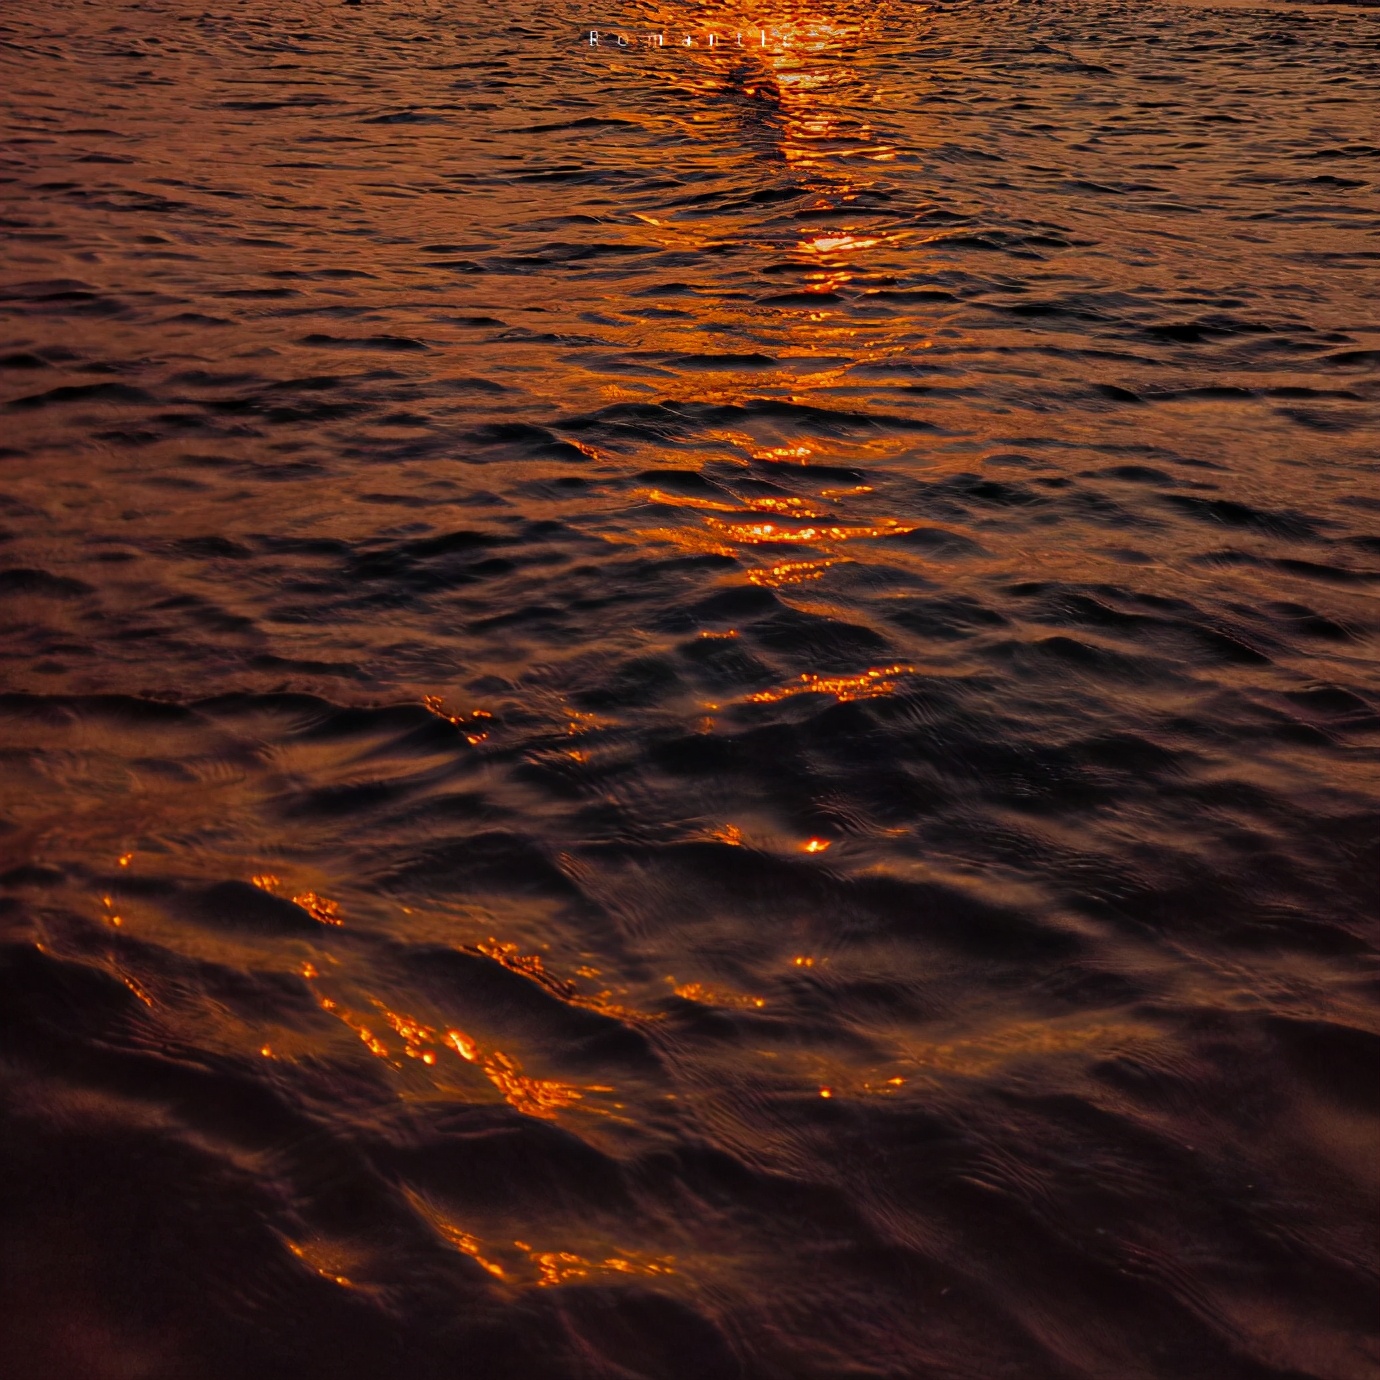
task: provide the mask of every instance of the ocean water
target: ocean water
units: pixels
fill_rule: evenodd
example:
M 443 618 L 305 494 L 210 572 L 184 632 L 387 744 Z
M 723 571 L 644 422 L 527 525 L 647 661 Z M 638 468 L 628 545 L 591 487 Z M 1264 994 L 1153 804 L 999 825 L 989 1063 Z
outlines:
M 1042 3 L 495 4 L 29 0 L 0 13 L 0 678 L 0 1344 L 13 1380 L 1363 1380 L 1378 1373 L 1380 757 L 1380 12 L 1059 0 Z

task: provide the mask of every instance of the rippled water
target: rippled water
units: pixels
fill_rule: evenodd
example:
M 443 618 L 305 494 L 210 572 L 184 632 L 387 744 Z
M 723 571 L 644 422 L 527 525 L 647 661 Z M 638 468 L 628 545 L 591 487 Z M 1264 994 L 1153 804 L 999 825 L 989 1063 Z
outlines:
M 0 15 L 3 99 L 2 617 L 0 1311 L 16 1380 L 464 1377 L 536 1379 L 1359 1380 L 1376 1375 L 1379 991 L 1376 980 L 1380 348 L 1380 15 L 1066 0 L 1035 3 L 574 6 L 29 1 Z

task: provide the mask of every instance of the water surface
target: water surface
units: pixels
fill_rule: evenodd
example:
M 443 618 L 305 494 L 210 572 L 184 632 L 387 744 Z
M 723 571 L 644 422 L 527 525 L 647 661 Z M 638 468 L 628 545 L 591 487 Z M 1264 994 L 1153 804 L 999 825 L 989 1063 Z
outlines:
M 5 257 L 0 280 L 0 752 L 0 1311 L 17 1380 L 440 1380 L 1264 1380 L 1362 1380 L 1377 1373 L 1377 912 L 1380 344 L 1380 16 L 1089 0 L 1013 3 L 574 6 L 29 1 L 0 15 Z

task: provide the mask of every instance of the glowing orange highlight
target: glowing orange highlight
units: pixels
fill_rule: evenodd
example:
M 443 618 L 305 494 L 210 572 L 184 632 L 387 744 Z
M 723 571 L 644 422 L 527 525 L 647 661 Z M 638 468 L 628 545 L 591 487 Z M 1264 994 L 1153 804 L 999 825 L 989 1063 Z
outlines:
M 763 998 L 712 988 L 699 983 L 676 984 L 671 977 L 674 992 L 680 998 L 703 1005 L 730 1008 L 761 1009 L 767 1004 Z
M 339 903 L 312 892 L 308 891 L 294 896 L 292 900 L 320 923 L 333 926 L 343 926 Z
M 758 692 L 745 697 L 747 702 L 774 703 L 801 694 L 811 693 L 830 694 L 841 702 L 883 696 L 894 693 L 899 682 L 895 677 L 914 672 L 914 666 L 901 664 L 885 667 L 873 668 L 859 675 L 829 677 L 803 672 L 798 681 L 778 689 Z
M 768 567 L 749 571 L 747 576 L 748 582 L 761 587 L 778 588 L 820 579 L 828 568 L 840 562 L 836 558 L 826 560 L 785 562 Z

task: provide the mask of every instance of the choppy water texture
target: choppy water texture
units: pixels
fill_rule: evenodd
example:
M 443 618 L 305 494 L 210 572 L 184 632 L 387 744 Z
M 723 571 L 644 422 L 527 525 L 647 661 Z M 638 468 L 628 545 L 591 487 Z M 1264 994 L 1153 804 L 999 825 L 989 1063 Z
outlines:
M 14 1380 L 729 1380 L 1256 1380 L 1362 1380 L 1377 1373 L 1377 820 L 1380 357 L 1380 14 L 1107 3 L 592 11 L 571 6 L 30 1 L 0 15 L 3 147 L 2 651 L 0 1306 Z M 590 47 L 583 32 L 620 26 L 669 46 Z M 771 44 L 704 46 L 750 21 L 772 25 Z

